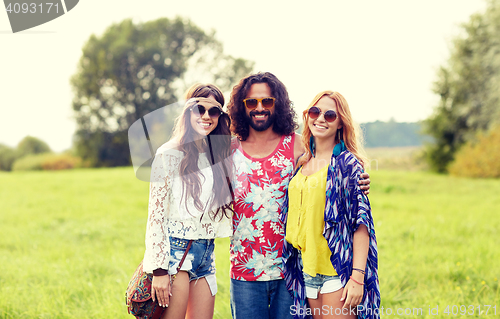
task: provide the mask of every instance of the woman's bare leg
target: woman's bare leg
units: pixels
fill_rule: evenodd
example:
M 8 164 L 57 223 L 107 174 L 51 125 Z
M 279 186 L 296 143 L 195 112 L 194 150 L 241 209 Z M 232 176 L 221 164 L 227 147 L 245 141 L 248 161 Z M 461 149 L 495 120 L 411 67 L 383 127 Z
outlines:
M 321 294 L 322 300 L 323 305 L 326 305 L 325 310 L 326 308 L 329 310 L 324 312 L 323 319 L 333 318 L 352 319 L 356 319 L 357 317 L 353 311 L 352 313 L 350 308 L 342 308 L 344 304 L 344 301 L 340 301 L 343 292 L 343 288 L 331 293 Z
M 314 319 L 323 319 L 322 312 L 323 301 L 322 298 L 323 295 L 319 293 L 317 299 L 314 299 L 308 298 L 308 302 L 311 309 L 311 313 L 312 313 Z
M 188 300 L 186 319 L 213 319 L 214 310 L 215 296 L 212 296 L 212 294 L 206 278 L 201 278 L 190 282 L 189 297 L 189 302 Z
M 188 299 L 190 292 L 189 277 L 188 273 L 184 271 L 180 271 L 177 275 L 173 283 L 172 288 L 172 296 L 170 296 L 169 306 L 163 314 L 162 319 L 185 319 L 186 313 L 188 303 Z

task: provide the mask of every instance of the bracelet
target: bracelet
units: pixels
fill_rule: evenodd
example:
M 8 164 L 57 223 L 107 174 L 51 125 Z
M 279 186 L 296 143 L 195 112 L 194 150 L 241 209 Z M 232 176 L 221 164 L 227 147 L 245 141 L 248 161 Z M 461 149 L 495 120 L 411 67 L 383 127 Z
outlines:
M 168 270 L 162 269 L 163 268 L 159 268 L 154 270 L 153 271 L 153 275 L 156 276 L 163 276 L 168 274 Z
M 364 276 L 365 272 L 365 271 L 361 269 L 355 268 L 352 269 L 355 270 L 363 274 Z
M 351 276 L 350 275 L 350 279 L 354 281 L 356 283 L 360 285 L 364 285 L 364 283 L 361 283 L 357 281 Z

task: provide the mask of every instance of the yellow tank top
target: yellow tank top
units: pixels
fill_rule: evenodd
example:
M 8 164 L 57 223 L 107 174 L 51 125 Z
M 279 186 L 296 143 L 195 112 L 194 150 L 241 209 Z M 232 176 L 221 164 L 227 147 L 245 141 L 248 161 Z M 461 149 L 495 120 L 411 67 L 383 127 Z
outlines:
M 319 274 L 333 276 L 337 274 L 330 261 L 331 252 L 329 248 L 326 240 L 323 236 L 324 222 L 324 213 L 326 197 L 326 185 L 328 166 L 327 165 L 313 174 L 306 176 L 302 174 L 302 167 L 289 184 L 288 190 L 289 198 L 289 205 L 285 239 L 296 248 L 301 250 L 303 265 L 303 271 L 312 276 Z

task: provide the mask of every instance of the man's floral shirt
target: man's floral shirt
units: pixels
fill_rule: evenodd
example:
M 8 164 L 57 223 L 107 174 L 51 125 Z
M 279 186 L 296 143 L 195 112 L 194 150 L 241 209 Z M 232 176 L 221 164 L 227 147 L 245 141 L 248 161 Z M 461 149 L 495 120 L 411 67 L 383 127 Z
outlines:
M 276 149 L 268 156 L 264 158 L 253 158 L 246 154 L 240 146 L 234 151 L 233 158 L 236 176 L 233 180 L 235 200 L 234 202 L 233 229 L 234 234 L 231 240 L 231 278 L 246 281 L 266 281 L 284 278 L 282 272 L 282 251 L 284 230 L 279 218 L 281 205 L 284 200 L 287 188 L 293 172 L 294 160 L 294 153 L 293 149 L 295 134 L 282 137 Z

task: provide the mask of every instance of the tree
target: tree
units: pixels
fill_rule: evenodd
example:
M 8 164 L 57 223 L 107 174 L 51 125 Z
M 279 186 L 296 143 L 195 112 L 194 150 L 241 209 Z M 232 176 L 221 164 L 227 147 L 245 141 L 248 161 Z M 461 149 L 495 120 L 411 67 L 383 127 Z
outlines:
M 434 138 L 434 143 L 427 147 L 426 154 L 431 167 L 440 172 L 446 172 L 449 164 L 453 161 L 456 152 L 467 142 L 473 142 L 477 133 L 489 130 L 500 124 L 500 97 L 499 93 L 500 81 L 500 0 L 490 0 L 486 13 L 472 15 L 469 22 L 462 25 L 464 33 L 454 40 L 451 55 L 446 66 L 442 66 L 438 71 L 438 78 L 434 85 L 434 92 L 442 97 L 433 115 L 424 122 L 426 132 Z
M 36 154 L 52 152 L 48 144 L 41 140 L 37 138 L 31 136 L 27 136 L 21 140 L 17 146 L 16 153 L 16 157 L 19 158 L 32 154 Z
M 71 82 L 75 92 L 73 108 L 77 124 L 77 131 L 75 135 L 75 145 L 77 153 L 92 166 L 106 166 L 129 165 L 130 161 L 127 137 L 127 131 L 131 124 L 152 111 L 170 104 L 182 98 L 181 93 L 194 82 L 212 82 L 227 91 L 239 78 L 244 76 L 252 70 L 253 63 L 223 54 L 222 44 L 216 40 L 214 34 L 207 34 L 188 20 L 179 17 L 172 20 L 164 18 L 144 23 L 135 24 L 129 19 L 110 26 L 101 37 L 92 35 L 84 46 L 77 73 L 72 78 Z M 178 109 L 165 110 L 169 112 L 167 130 L 171 131 Z M 187 82 L 188 75 L 194 79 L 191 83 Z

